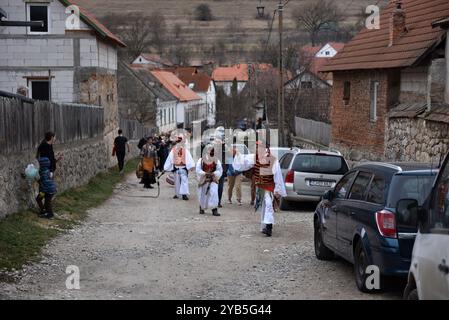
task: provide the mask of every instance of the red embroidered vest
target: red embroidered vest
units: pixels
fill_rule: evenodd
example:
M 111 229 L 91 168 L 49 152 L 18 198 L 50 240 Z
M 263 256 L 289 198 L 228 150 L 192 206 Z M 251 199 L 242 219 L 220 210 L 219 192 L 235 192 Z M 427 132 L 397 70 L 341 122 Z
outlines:
M 214 162 L 207 164 L 207 163 L 203 161 L 202 164 L 202 170 L 207 173 L 212 173 L 216 171 L 216 167 L 217 167 L 216 163 Z
M 272 174 L 271 157 L 270 158 L 270 162 L 266 164 L 261 164 L 257 155 L 256 156 L 256 162 L 254 168 L 254 173 L 253 173 L 255 181 L 255 185 L 258 187 L 271 192 L 274 192 L 275 188 L 274 175 Z

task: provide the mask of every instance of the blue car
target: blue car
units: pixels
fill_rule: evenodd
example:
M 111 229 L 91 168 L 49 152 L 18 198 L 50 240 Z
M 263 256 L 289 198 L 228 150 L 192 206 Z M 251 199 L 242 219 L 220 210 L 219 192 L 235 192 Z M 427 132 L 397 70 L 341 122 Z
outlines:
M 326 192 L 316 209 L 314 216 L 314 243 L 316 257 L 321 260 L 330 260 L 337 255 L 354 264 L 355 278 L 358 288 L 363 292 L 372 292 L 371 287 L 367 288 L 367 279 L 372 272 L 370 266 L 377 266 L 381 276 L 391 276 L 406 277 L 409 271 L 412 252 L 417 231 L 416 224 L 412 215 L 405 211 L 397 212 L 396 208 L 399 200 L 404 199 L 416 199 L 420 205 L 424 203 L 430 192 L 437 173 L 430 165 L 420 164 L 405 164 L 365 163 L 347 172 L 336 185 L 335 188 Z

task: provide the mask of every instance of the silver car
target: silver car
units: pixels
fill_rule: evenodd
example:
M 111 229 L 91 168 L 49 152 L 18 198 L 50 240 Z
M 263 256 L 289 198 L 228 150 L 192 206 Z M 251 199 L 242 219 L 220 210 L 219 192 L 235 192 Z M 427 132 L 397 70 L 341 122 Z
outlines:
M 349 169 L 347 163 L 342 155 L 338 152 L 314 150 L 296 149 L 286 152 L 280 160 L 280 164 L 287 192 L 287 196 L 281 199 L 281 210 L 288 210 L 290 202 L 318 202 L 326 191 L 334 187 L 340 179 Z

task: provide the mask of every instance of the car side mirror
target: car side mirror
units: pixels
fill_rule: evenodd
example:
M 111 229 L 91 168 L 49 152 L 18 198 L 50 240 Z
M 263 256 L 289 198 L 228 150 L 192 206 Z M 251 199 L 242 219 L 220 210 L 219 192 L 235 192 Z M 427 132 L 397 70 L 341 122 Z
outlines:
M 332 201 L 334 197 L 334 193 L 333 190 L 329 190 L 325 192 L 322 198 L 325 200 Z
M 424 208 L 420 207 L 418 201 L 415 199 L 402 199 L 398 201 L 396 210 L 397 216 L 397 222 L 398 226 L 418 227 L 420 223 L 421 224 L 425 222 L 427 218 L 426 211 Z

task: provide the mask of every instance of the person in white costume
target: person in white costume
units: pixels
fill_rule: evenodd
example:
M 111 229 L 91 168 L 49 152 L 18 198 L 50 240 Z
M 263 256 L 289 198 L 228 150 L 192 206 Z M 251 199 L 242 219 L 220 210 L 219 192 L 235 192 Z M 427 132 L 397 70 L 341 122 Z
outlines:
M 177 143 L 170 152 L 164 165 L 164 171 L 174 172 L 175 184 L 175 194 L 174 199 L 182 198 L 184 200 L 189 200 L 188 196 L 189 194 L 188 172 L 195 167 L 195 163 L 189 151 L 186 147 L 183 142 L 183 136 L 179 135 L 178 138 Z
M 215 216 L 220 216 L 217 209 L 219 204 L 218 189 L 218 183 L 223 171 L 221 163 L 215 155 L 215 151 L 213 146 L 206 146 L 203 158 L 199 159 L 196 166 L 196 172 L 198 180 L 198 197 L 200 208 L 200 214 L 205 214 L 205 210 L 212 209 L 212 214 Z
M 279 202 L 280 197 L 287 195 L 278 159 L 271 154 L 269 147 L 258 141 L 257 143 L 256 154 L 243 155 L 234 150 L 234 158 L 233 165 L 236 170 L 243 172 L 253 168 L 256 188 L 256 197 L 255 208 L 257 212 L 260 212 L 261 218 L 261 231 L 268 237 L 272 236 L 274 220 L 275 205 Z

